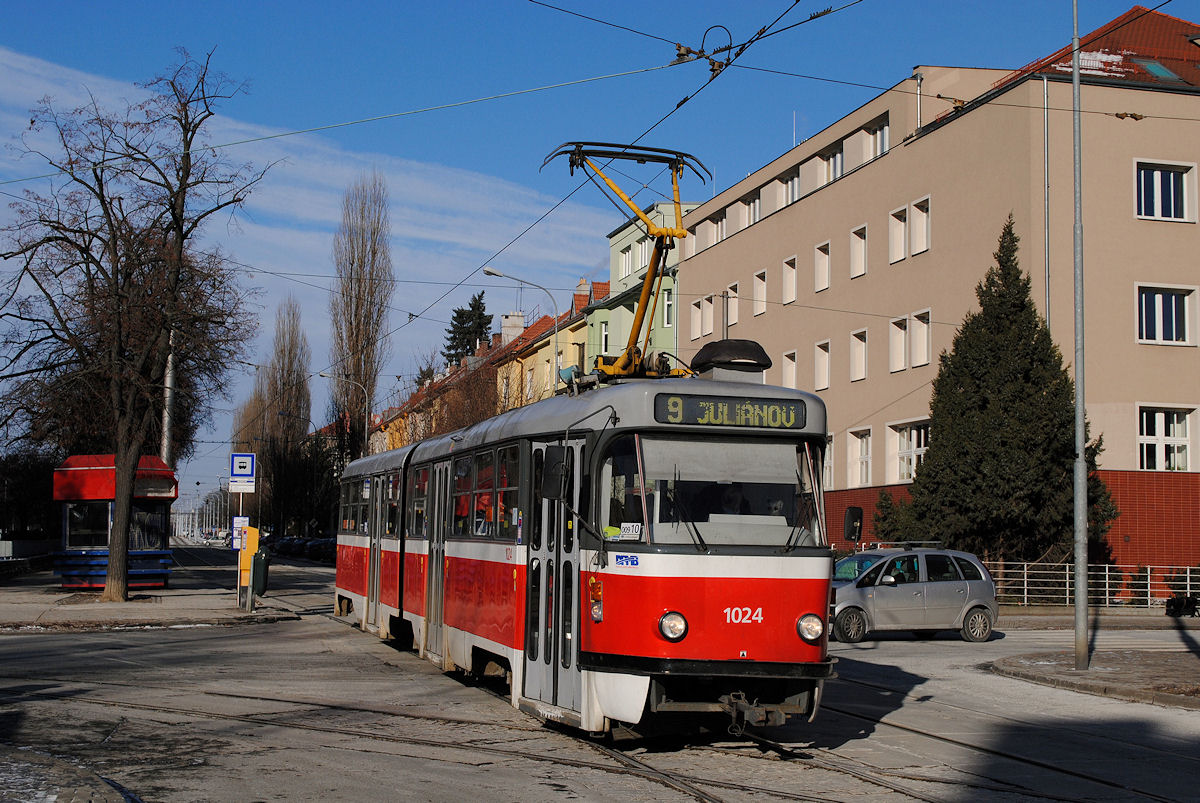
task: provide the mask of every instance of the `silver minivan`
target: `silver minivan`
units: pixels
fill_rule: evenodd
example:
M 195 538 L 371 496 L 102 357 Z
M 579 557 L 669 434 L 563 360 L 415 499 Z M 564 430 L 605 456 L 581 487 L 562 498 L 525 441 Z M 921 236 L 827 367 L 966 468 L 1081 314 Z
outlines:
M 855 579 L 836 584 L 832 631 L 839 642 L 860 642 L 871 631 L 911 631 L 921 636 L 944 630 L 959 630 L 965 641 L 980 642 L 988 640 L 998 615 L 995 584 L 987 569 L 975 555 L 961 551 L 925 548 L 888 548 L 862 551 L 838 561 L 833 574 L 843 576 L 857 566 L 865 566 Z

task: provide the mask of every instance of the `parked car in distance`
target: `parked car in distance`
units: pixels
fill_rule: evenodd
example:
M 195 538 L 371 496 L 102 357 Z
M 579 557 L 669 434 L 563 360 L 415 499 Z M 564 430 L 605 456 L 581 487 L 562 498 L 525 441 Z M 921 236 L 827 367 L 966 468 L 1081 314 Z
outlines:
M 834 635 L 841 642 L 854 643 L 863 640 L 868 633 L 883 631 L 909 631 L 922 637 L 944 630 L 958 630 L 965 641 L 987 642 L 998 615 L 995 584 L 987 569 L 977 557 L 969 553 L 946 549 L 897 547 L 867 550 L 843 559 L 835 565 L 835 602 L 831 617 Z M 854 579 L 842 581 L 840 576 L 847 573 L 860 566 Z

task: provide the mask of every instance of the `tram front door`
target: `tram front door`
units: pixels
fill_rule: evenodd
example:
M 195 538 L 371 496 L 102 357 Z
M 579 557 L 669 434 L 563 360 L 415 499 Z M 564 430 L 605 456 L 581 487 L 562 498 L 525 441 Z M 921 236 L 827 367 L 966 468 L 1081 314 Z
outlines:
M 373 632 L 378 630 L 378 614 L 381 590 L 381 544 L 384 527 L 383 517 L 386 513 L 383 489 L 384 478 L 376 477 L 370 480 L 370 487 L 367 516 L 368 525 L 367 530 L 370 541 L 369 551 L 366 623 L 368 630 Z
M 565 463 L 563 467 L 565 499 L 572 509 L 579 511 L 580 491 L 583 462 L 583 440 L 573 440 L 563 443 L 533 443 L 532 448 L 533 475 L 527 566 L 527 595 L 523 697 L 580 712 L 582 681 L 577 661 L 580 607 L 578 571 L 579 553 L 579 523 L 560 501 L 543 498 L 541 491 L 548 458 L 561 453 Z M 550 445 L 565 446 L 564 452 L 546 450 Z

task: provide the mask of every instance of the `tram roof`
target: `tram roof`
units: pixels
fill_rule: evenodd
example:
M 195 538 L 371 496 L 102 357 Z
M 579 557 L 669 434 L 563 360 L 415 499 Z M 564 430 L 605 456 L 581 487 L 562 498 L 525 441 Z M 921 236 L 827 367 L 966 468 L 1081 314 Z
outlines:
M 655 397 L 664 393 L 684 395 L 803 401 L 807 410 L 804 430 L 788 430 L 793 433 L 826 434 L 826 417 L 824 403 L 817 395 L 803 391 L 753 383 L 677 378 L 673 379 L 633 380 L 609 384 L 574 396 L 560 395 L 511 410 L 465 428 L 387 452 L 356 460 L 347 467 L 343 477 L 365 476 L 399 465 L 405 460 L 414 460 L 472 449 L 480 445 L 523 437 L 558 437 L 567 430 L 598 429 L 604 426 L 604 412 L 616 412 L 619 426 L 669 426 L 655 423 L 654 412 Z M 678 431 L 713 432 L 712 427 L 699 425 L 673 425 Z M 780 432 L 766 427 L 739 427 L 738 431 L 748 433 Z

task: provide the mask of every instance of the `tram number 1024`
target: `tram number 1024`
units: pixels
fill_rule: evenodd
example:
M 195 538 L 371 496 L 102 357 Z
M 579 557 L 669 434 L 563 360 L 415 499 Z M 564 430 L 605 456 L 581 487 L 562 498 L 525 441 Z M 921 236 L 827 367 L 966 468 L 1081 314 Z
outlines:
M 753 609 L 749 607 L 728 607 L 723 610 L 727 624 L 738 624 L 763 623 L 763 613 L 761 607 Z

